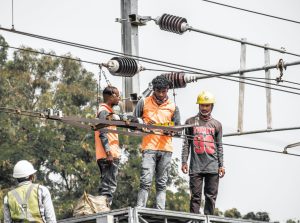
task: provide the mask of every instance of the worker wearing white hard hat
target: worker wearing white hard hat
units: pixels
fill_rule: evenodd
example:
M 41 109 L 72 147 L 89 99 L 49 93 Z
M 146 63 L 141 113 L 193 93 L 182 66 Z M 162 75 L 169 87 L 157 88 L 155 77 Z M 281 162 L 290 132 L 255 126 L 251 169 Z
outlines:
M 31 163 L 26 160 L 22 160 L 17 162 L 13 170 L 13 177 L 18 181 L 18 185 L 7 194 L 4 198 L 4 223 L 17 222 L 37 222 L 56 223 L 56 218 L 51 197 L 49 190 L 44 186 L 38 184 L 34 184 L 33 182 L 35 178 L 34 173 L 35 175 L 36 171 Z

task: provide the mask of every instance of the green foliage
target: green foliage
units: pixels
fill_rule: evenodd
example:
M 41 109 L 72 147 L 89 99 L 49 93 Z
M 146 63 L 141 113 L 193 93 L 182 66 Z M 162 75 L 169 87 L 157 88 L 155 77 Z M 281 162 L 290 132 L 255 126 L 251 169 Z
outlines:
M 7 47 L 8 45 L 4 38 L 0 35 L 0 67 L 4 64 L 7 58 Z
M 297 220 L 289 219 L 285 222 L 288 223 L 300 223 L 300 220 Z
M 240 218 L 242 217 L 240 212 L 235 208 L 231 208 L 233 209 L 226 210 L 224 213 L 224 217 L 235 218 Z
M 37 181 L 48 186 L 52 194 L 58 218 L 62 218 L 71 215 L 74 201 L 81 196 L 84 190 L 96 194 L 99 174 L 95 164 L 93 138 L 87 138 L 87 132 L 77 128 L 57 122 L 41 120 L 37 118 L 8 114 L 0 112 L 0 151 L 1 155 L 0 164 L 0 176 L 1 193 L 14 185 L 11 175 L 14 164 L 21 159 L 26 159 L 32 162 L 36 168 L 42 170 L 37 173 Z M 7 61 L 5 52 L 0 48 L 3 64 L 0 71 L 0 106 L 32 111 L 44 111 L 48 108 L 61 109 L 65 115 L 75 115 L 85 117 L 85 115 L 94 113 L 93 108 L 96 104 L 96 82 L 93 78 L 93 74 L 83 69 L 80 63 L 65 59 L 58 59 L 48 56 L 42 56 L 38 54 L 24 51 L 15 51 L 12 60 Z M 0 41 L 4 41 L 1 36 Z
M 56 213 L 58 219 L 70 217 L 74 206 L 84 191 L 97 196 L 100 176 L 98 167 L 95 161 L 93 133 L 58 122 L 20 115 L 16 115 L 0 112 L 0 183 L 1 187 L 0 195 L 1 199 L 16 182 L 12 179 L 12 170 L 14 165 L 18 160 L 25 159 L 30 160 L 38 171 L 37 176 L 37 182 L 46 185 L 51 191 Z M 0 47 L 0 107 L 6 107 L 15 109 L 41 112 L 48 108 L 63 110 L 64 115 L 69 116 L 89 117 L 95 113 L 96 101 L 96 82 L 93 78 L 94 74 L 84 69 L 80 63 L 73 60 L 61 59 L 21 50 L 15 51 L 11 60 L 7 60 L 6 47 Z M 126 147 L 128 155 L 128 161 L 122 164 L 119 171 L 118 185 L 113 204 L 113 208 L 118 208 L 130 206 L 135 206 L 139 183 L 141 157 L 139 150 L 140 138 L 121 136 L 122 146 Z M 172 188 L 177 187 L 179 191 L 167 190 L 167 209 L 188 211 L 189 194 L 187 192 L 186 182 L 178 176 L 178 161 L 172 164 L 168 185 Z M 152 206 L 154 199 L 154 184 L 148 205 Z M 0 45 L 8 44 L 0 35 Z M 64 55 L 71 58 L 71 55 Z
M 269 222 L 270 220 L 269 214 L 266 212 L 258 212 L 255 214 L 254 212 L 250 212 L 243 216 L 243 219 L 250 219 L 254 220 L 261 221 Z
M 223 216 L 223 212 L 217 208 L 215 208 L 214 213 L 215 216 Z

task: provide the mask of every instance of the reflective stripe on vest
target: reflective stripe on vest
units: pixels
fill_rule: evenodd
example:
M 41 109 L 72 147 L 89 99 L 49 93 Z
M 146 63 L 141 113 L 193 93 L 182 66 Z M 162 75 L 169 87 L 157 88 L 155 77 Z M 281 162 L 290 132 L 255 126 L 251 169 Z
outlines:
M 38 197 L 38 191 L 39 185 L 37 184 L 25 184 L 9 192 L 8 193 L 8 203 L 11 217 L 13 221 L 34 222 L 42 223 L 43 222 L 42 217 L 40 213 Z
M 157 104 L 153 98 L 153 96 L 151 96 L 144 99 L 143 115 L 142 117 L 145 123 L 147 123 L 151 121 L 153 121 L 157 124 L 171 123 L 175 110 L 175 104 L 168 99 L 167 101 L 160 105 L 157 105 Z M 149 149 L 153 150 L 168 151 L 172 152 L 173 150 L 172 141 L 172 137 L 166 136 L 161 136 L 150 134 L 144 137 L 143 136 L 142 146 L 142 150 Z
M 118 134 L 112 133 L 107 133 L 108 142 L 110 147 L 113 158 L 120 158 L 120 152 L 119 143 Z M 94 133 L 95 137 L 95 141 L 96 157 L 97 160 L 107 158 L 106 152 L 103 146 L 99 136 L 100 136 L 101 128 L 99 131 L 95 131 Z M 107 104 L 103 103 L 101 105 L 100 103 L 98 110 L 97 115 L 102 111 L 104 110 L 108 112 L 109 113 L 113 113 L 113 111 Z M 115 130 L 117 129 L 116 126 L 108 126 L 110 127 L 105 127 L 109 129 Z

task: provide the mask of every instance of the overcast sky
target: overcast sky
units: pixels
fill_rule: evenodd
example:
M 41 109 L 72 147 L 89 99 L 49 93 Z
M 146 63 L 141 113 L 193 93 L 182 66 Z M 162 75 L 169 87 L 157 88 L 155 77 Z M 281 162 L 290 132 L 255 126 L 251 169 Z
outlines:
M 300 181 L 299 177 L 300 157 L 256 151 L 225 146 L 224 150 L 225 156 L 226 176 L 221 180 L 217 206 L 222 211 L 235 207 L 244 215 L 249 212 L 265 211 L 269 213 L 272 221 L 279 220 L 283 222 L 289 218 L 300 219 Z M 25 0 L 14 0 L 14 25 L 17 30 L 117 51 L 121 51 L 121 25 L 115 22 L 115 18 L 120 18 L 120 2 L 116 0 L 112 1 L 78 0 Z M 139 15 L 156 17 L 166 13 L 185 17 L 190 25 L 196 28 L 236 38 L 245 38 L 249 41 L 278 48 L 284 47 L 288 51 L 300 54 L 300 24 L 278 20 L 231 9 L 198 0 L 181 1 L 177 0 L 139 1 Z M 163 31 L 152 21 L 145 26 L 139 28 L 139 42 L 140 56 L 221 72 L 238 70 L 240 66 L 240 44 L 226 40 L 190 31 L 180 35 Z M 186 88 L 177 90 L 176 102 L 181 111 L 182 122 L 197 113 L 196 98 L 200 91 L 206 89 L 215 94 L 217 101 L 212 115 L 222 123 L 224 134 L 235 132 L 237 128 L 238 100 L 238 83 L 212 78 L 189 84 Z M 279 128 L 300 126 L 299 113 L 300 115 L 299 95 L 276 91 L 272 91 L 272 128 Z M 0 32 L 11 46 L 25 45 L 37 49 L 53 50 L 58 54 L 70 53 L 79 58 L 96 62 L 107 62 L 112 56 L 79 49 L 1 31 Z M 300 141 L 300 130 L 224 138 L 224 143 L 228 143 L 281 151 L 286 145 Z M 266 119 L 265 89 L 246 85 L 245 98 L 244 131 L 267 129 Z M 224 3 L 300 21 L 300 1 L 296 0 L 251 0 L 246 1 L 224 0 Z M 264 67 L 264 49 L 247 46 L 246 68 Z M 11 12 L 11 0 L 0 0 L 0 25 L 5 28 L 11 28 L 12 23 Z M 283 79 L 300 83 L 300 66 L 293 66 L 284 71 Z M 281 57 L 286 62 L 300 61 L 299 57 L 271 52 L 271 64 L 276 64 Z M 147 85 L 159 72 L 144 71 L 141 75 L 141 92 Z M 173 156 L 180 158 L 181 140 L 174 140 L 175 151 Z M 111 83 L 121 88 L 121 79 L 112 76 L 107 73 Z M 97 66 L 83 64 L 87 69 L 97 74 L 98 70 Z M 264 71 L 246 74 L 252 77 L 264 77 Z M 271 77 L 276 78 L 279 74 L 279 70 L 271 70 Z M 300 146 L 288 151 L 300 154 Z M 141 63 L 144 67 L 157 68 L 150 64 Z M 289 85 L 300 89 L 299 85 Z

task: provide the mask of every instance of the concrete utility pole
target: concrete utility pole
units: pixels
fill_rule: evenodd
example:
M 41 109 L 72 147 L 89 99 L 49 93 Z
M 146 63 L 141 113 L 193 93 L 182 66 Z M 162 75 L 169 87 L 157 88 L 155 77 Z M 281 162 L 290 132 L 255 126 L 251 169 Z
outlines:
M 238 132 L 242 132 L 243 130 L 243 124 L 244 106 L 244 91 L 245 93 L 244 73 L 240 72 L 240 76 L 239 91 L 239 98 L 238 117 L 238 126 L 237 130 Z M 241 46 L 240 65 L 240 70 L 244 70 L 246 66 L 246 44 L 242 43 Z M 242 41 L 246 41 L 246 39 L 242 39 Z
M 121 0 L 121 18 L 120 20 L 121 24 L 122 48 L 122 52 L 126 54 L 131 55 L 139 56 L 138 32 L 138 25 L 132 24 L 130 20 L 129 15 L 134 14 L 138 15 L 138 0 Z M 125 112 L 133 112 L 133 104 L 129 99 L 131 93 L 136 93 L 138 96 L 140 92 L 139 74 L 137 74 L 133 77 L 122 77 L 122 95 L 125 99 L 124 104 L 125 102 Z
M 271 101 L 271 89 L 267 87 L 270 87 L 271 79 L 270 70 L 268 69 L 265 70 L 266 86 L 266 106 L 267 124 L 267 129 L 271 129 L 272 127 L 272 118 Z M 266 67 L 270 65 L 270 53 L 268 48 L 265 48 L 264 53 L 265 61 L 265 65 Z M 270 45 L 266 44 L 264 45 L 267 47 Z

